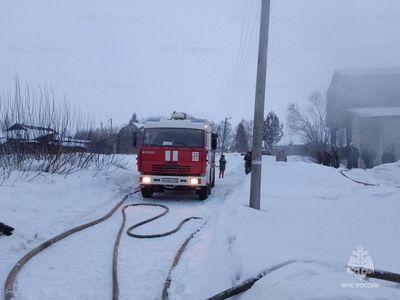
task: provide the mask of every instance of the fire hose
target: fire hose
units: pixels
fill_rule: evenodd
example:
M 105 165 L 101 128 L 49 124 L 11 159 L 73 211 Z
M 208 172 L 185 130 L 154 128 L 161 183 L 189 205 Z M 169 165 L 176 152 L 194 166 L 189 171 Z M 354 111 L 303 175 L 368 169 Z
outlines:
M 347 169 L 346 170 L 342 170 L 340 171 L 341 175 L 342 175 L 348 179 L 356 183 L 361 184 L 365 186 L 370 186 L 377 187 L 381 185 L 377 184 L 368 183 L 354 179 L 347 175 L 346 172 L 351 171 Z M 400 189 L 400 186 L 396 186 L 394 187 Z
M 341 175 L 342 175 L 348 179 L 356 183 L 361 184 L 365 186 L 379 186 L 379 184 L 373 184 L 360 181 L 357 180 L 352 178 L 346 174 L 344 173 L 350 171 L 348 170 L 342 170 L 340 171 Z
M 66 231 L 44 242 L 24 255 L 13 267 L 8 275 L 5 285 L 5 300 L 16 300 L 15 289 L 15 283 L 17 276 L 26 264 L 35 256 L 44 250 L 71 235 L 75 233 L 96 225 L 110 218 L 122 205 L 131 195 L 139 192 L 139 189 L 126 195 L 104 216 L 92 221 L 73 228 Z M 132 233 L 133 230 L 143 225 L 162 217 L 169 212 L 169 207 L 160 204 L 141 203 L 137 204 L 131 204 L 124 206 L 122 210 L 123 218 L 114 246 L 112 275 L 113 281 L 113 300 L 119 300 L 118 269 L 117 267 L 118 259 L 119 246 L 123 230 L 125 226 L 126 218 L 125 210 L 130 207 L 147 206 L 160 207 L 164 209 L 164 211 L 156 216 L 136 224 L 128 228 L 127 233 L 130 236 L 136 238 L 155 238 L 164 237 L 172 234 L 178 232 L 185 223 L 193 219 L 202 219 L 199 217 L 190 217 L 181 221 L 175 229 L 161 234 L 145 235 L 141 235 Z M 183 252 L 190 241 L 204 226 L 205 222 L 200 227 L 187 237 L 177 252 L 164 284 L 162 295 L 162 299 L 168 299 L 168 289 L 171 283 L 171 272 L 177 265 Z
M 199 217 L 190 217 L 186 218 L 179 223 L 176 228 L 167 232 L 159 234 L 145 235 L 141 235 L 132 233 L 133 230 L 143 225 L 151 222 L 164 216 L 169 212 L 169 208 L 166 205 L 145 203 L 143 204 L 132 204 L 124 206 L 122 210 L 123 218 L 115 243 L 114 247 L 113 260 L 113 300 L 119 300 L 118 260 L 119 246 L 123 230 L 125 226 L 126 220 L 126 215 L 125 210 L 131 207 L 147 206 L 154 207 L 160 207 L 164 209 L 164 211 L 154 217 L 150 218 L 131 226 L 127 230 L 127 234 L 131 237 L 143 239 L 146 238 L 159 238 L 168 236 L 179 231 L 184 224 L 189 221 L 193 219 L 203 219 Z M 177 265 L 179 261 L 181 256 L 190 240 L 201 230 L 205 223 L 203 225 L 191 234 L 184 242 L 179 249 L 176 254 L 172 265 L 169 270 L 167 278 L 164 284 L 162 295 L 162 299 L 164 300 L 168 299 L 168 289 L 171 283 L 171 275 L 172 271 Z
M 248 290 L 259 280 L 273 272 L 295 263 L 317 264 L 325 266 L 328 264 L 312 260 L 303 260 L 293 259 L 275 265 L 271 267 L 264 270 L 255 276 L 245 280 L 240 283 L 217 294 L 213 296 L 206 299 L 207 300 L 222 300 L 227 299 L 234 296 L 242 293 Z M 365 274 L 366 277 L 384 280 L 396 283 L 400 283 L 400 274 L 385 271 L 377 270 L 371 270 L 364 268 L 359 268 L 347 266 L 351 271 L 357 274 Z M 345 268 L 345 266 L 342 267 Z

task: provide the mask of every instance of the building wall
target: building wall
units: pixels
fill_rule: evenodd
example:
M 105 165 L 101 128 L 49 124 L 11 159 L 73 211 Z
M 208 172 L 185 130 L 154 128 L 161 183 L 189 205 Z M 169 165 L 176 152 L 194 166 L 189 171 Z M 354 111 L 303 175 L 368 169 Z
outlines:
M 391 150 L 392 150 L 395 155 L 395 157 L 398 161 L 400 158 L 400 117 L 388 117 L 382 119 L 381 124 L 382 133 L 381 144 L 382 151 L 383 153 L 388 146 Z
M 356 147 L 360 148 L 361 144 L 361 129 L 360 118 L 357 116 L 353 115 L 351 118 L 351 141 Z
M 118 153 L 127 154 L 131 154 L 136 152 L 136 150 L 133 145 L 134 135 L 135 134 L 119 134 L 118 137 L 117 147 L 117 151 Z
M 360 149 L 360 154 L 367 148 L 372 149 L 376 154 L 376 158 L 373 165 L 377 165 L 380 163 L 381 149 L 380 143 L 381 139 L 381 135 L 380 118 L 360 118 L 360 127 L 361 137 L 359 149 Z

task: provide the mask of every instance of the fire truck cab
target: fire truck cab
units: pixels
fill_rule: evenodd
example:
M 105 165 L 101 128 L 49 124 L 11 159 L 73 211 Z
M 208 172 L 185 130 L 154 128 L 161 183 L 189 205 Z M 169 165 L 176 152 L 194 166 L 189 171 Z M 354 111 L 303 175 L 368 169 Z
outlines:
M 141 142 L 138 148 L 137 165 L 140 175 L 139 179 L 142 196 L 146 198 L 152 197 L 154 192 L 163 192 L 166 190 L 192 190 L 197 192 L 200 200 L 207 199 L 215 182 L 215 153 L 218 135 L 212 132 L 212 128 L 207 120 L 195 118 L 185 113 L 174 112 L 170 119 L 160 119 L 147 121 L 142 132 Z

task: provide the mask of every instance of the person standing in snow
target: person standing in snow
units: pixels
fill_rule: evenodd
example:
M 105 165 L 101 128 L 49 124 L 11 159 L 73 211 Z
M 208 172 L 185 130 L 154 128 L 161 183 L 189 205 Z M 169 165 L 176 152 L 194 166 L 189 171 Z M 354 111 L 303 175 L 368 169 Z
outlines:
M 226 160 L 224 155 L 221 155 L 221 158 L 219 160 L 219 178 L 224 178 L 224 173 L 227 161 Z
M 382 155 L 381 160 L 382 164 L 392 163 L 395 162 L 395 157 L 393 153 L 389 147 L 388 147 Z
M 246 175 L 251 172 L 252 153 L 252 151 L 248 151 L 245 155 L 244 157 L 245 165 L 245 171 Z
M 360 155 L 359 151 L 357 147 L 355 147 L 353 143 L 350 143 L 349 147 L 347 151 L 347 165 L 348 169 L 357 168 L 358 168 L 358 162 Z
M 327 166 L 331 166 L 332 159 L 331 154 L 331 153 L 327 148 L 324 152 L 324 154 L 323 165 Z
M 1 235 L 5 234 L 3 235 L 9 236 L 13 234 L 14 228 L 10 226 L 0 222 L 0 235 Z
M 245 162 L 245 171 L 246 175 L 250 173 L 251 171 L 252 154 L 252 151 L 248 151 L 245 156 L 244 158 Z
M 337 146 L 333 146 L 331 152 L 331 165 L 335 168 L 339 168 L 340 164 L 340 159 L 339 150 Z
M 369 169 L 373 167 L 374 166 L 374 162 L 376 157 L 376 154 L 374 150 L 369 146 L 367 146 L 363 151 L 361 155 L 362 158 L 364 162 L 366 168 Z

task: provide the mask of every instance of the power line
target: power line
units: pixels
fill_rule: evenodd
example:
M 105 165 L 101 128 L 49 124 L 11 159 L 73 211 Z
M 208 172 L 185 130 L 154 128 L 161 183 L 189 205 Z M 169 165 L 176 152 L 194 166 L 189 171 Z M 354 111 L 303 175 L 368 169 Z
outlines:
M 249 69 L 247 68 L 251 55 L 251 51 L 255 45 L 255 39 L 257 35 L 255 30 L 257 23 L 256 16 L 258 16 L 262 5 L 256 5 L 262 2 L 253 1 L 248 13 L 246 9 L 244 20 L 247 24 L 243 43 L 244 47 L 239 49 L 241 50 L 240 55 L 238 55 L 238 60 L 233 83 L 233 87 L 231 91 L 231 104 L 228 111 L 230 115 L 237 104 L 240 97 L 241 91 L 241 87 L 246 87 L 244 80 Z M 250 30 L 250 24 L 252 25 Z M 252 88 L 252 85 L 249 86 Z
M 241 31 L 239 45 L 235 64 L 232 81 L 231 86 L 229 100 L 230 98 L 229 112 L 232 112 L 232 109 L 235 105 L 237 93 L 235 93 L 236 83 L 237 85 L 238 80 L 238 76 L 239 70 L 241 66 L 241 63 L 243 55 L 244 42 L 245 40 L 246 42 L 249 29 L 249 25 L 248 21 L 246 24 L 246 17 L 248 13 L 248 7 L 249 9 L 249 15 L 251 12 L 251 8 L 249 7 L 249 0 L 248 0 L 245 5 L 243 23 L 241 27 Z M 250 1 L 254 1 L 255 0 L 250 0 Z

